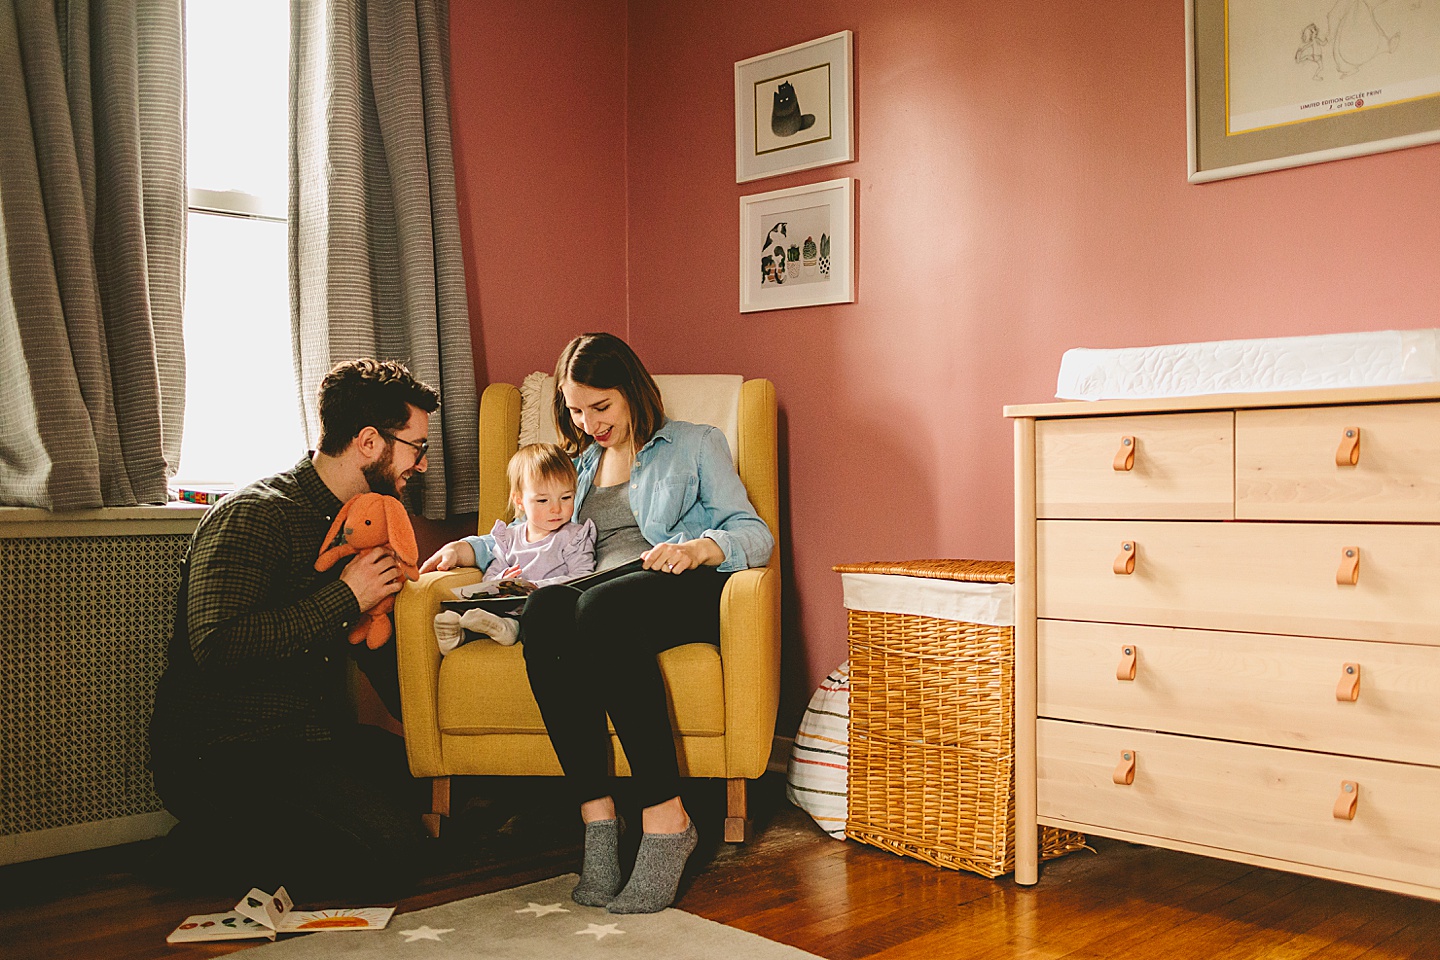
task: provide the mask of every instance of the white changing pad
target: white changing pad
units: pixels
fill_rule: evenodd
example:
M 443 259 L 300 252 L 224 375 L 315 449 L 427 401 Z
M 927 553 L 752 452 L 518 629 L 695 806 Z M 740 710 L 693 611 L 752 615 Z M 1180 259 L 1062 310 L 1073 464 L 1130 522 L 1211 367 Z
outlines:
M 1112 349 L 1073 348 L 1063 354 L 1057 385 L 1056 398 L 1082 400 L 1176 397 L 1221 393 L 1264 392 L 1310 389 L 1374 386 L 1440 381 L 1440 329 L 1381 331 L 1298 337 L 1222 341 Z

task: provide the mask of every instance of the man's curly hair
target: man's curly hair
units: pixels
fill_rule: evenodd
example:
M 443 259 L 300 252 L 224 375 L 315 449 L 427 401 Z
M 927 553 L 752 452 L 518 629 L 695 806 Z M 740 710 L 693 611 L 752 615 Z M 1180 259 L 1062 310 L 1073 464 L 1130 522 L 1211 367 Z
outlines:
M 365 426 L 372 426 L 383 432 L 392 433 L 404 427 L 410 419 L 410 405 L 429 414 L 439 408 L 440 400 L 438 392 L 426 383 L 415 378 L 402 363 L 363 358 L 337 364 L 322 379 L 318 392 L 318 408 L 321 425 L 319 451 L 331 456 L 340 454 Z

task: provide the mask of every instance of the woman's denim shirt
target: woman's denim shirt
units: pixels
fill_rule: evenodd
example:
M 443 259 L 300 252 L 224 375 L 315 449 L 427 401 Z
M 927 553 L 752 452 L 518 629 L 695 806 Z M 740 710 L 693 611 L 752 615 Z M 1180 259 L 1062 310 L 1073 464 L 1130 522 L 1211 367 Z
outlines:
M 710 537 L 725 554 L 718 570 L 728 572 L 766 565 L 775 544 L 767 524 L 758 517 L 739 478 L 723 432 L 712 426 L 668 419 L 637 453 L 630 480 L 629 500 L 642 534 L 653 545 Z M 592 443 L 577 460 L 578 483 L 575 501 L 576 516 L 592 486 L 603 448 Z
M 710 537 L 725 554 L 718 571 L 729 572 L 766 565 L 775 544 L 767 524 L 758 517 L 739 478 L 723 432 L 712 426 L 668 419 L 637 455 L 631 472 L 629 500 L 642 534 L 653 545 Z M 592 486 L 603 448 L 593 443 L 577 459 L 578 481 L 574 507 L 576 517 Z M 475 552 L 477 566 L 484 570 L 490 563 L 494 538 L 487 536 L 463 538 Z

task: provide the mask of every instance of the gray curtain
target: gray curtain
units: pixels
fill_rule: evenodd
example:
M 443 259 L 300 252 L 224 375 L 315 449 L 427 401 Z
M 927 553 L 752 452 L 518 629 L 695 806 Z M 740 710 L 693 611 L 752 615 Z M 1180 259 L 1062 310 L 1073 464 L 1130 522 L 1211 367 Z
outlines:
M 442 408 L 431 424 L 429 470 L 417 487 L 417 509 L 431 519 L 478 509 L 478 414 L 454 178 L 449 115 L 448 5 L 445 0 L 319 0 L 292 4 L 292 140 L 290 216 L 291 298 L 297 369 L 309 442 L 319 438 L 314 392 L 332 363 L 361 356 L 400 360 L 442 394 Z
M 166 502 L 168 478 L 178 460 L 184 408 L 183 299 L 186 210 L 182 0 L 0 0 L 0 503 L 60 510 Z

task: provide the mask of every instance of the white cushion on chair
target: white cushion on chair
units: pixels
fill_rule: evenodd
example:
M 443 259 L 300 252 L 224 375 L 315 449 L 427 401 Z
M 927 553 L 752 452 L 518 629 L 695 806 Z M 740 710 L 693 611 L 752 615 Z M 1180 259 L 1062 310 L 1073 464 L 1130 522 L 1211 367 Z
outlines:
M 554 390 L 554 376 L 538 371 L 527 376 L 520 387 L 521 397 L 520 430 L 518 440 L 520 446 L 532 443 L 558 443 L 558 436 L 554 422 L 552 401 Z
M 716 426 L 725 435 L 733 460 L 738 450 L 739 401 L 744 378 L 739 375 L 701 374 L 697 375 L 658 375 L 654 377 L 661 394 L 667 415 L 674 419 Z M 554 376 L 536 371 L 526 377 L 521 387 L 520 444 L 539 442 L 558 443 L 553 414 Z

